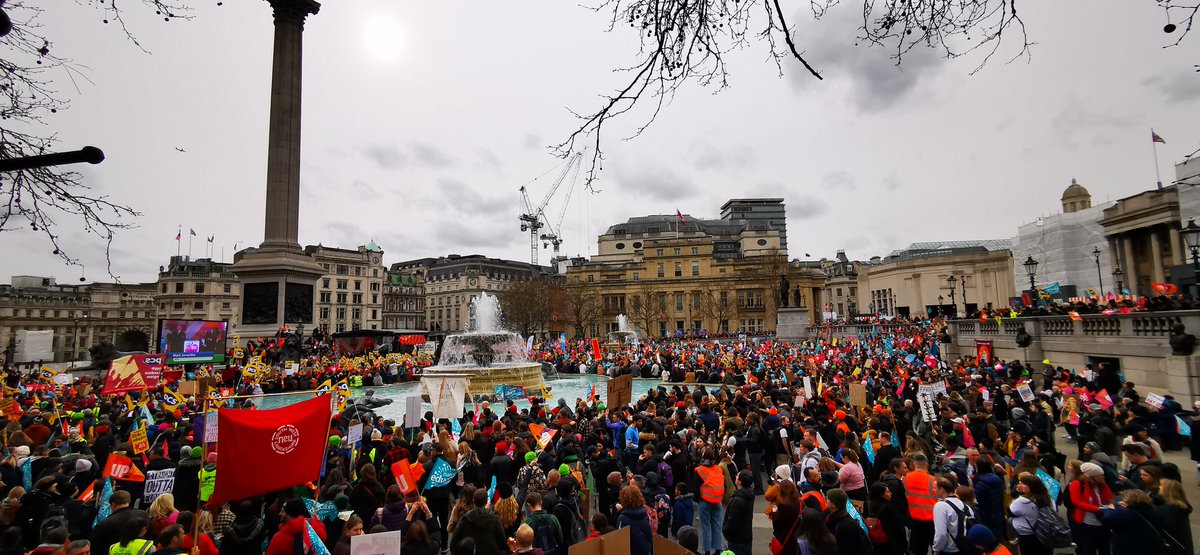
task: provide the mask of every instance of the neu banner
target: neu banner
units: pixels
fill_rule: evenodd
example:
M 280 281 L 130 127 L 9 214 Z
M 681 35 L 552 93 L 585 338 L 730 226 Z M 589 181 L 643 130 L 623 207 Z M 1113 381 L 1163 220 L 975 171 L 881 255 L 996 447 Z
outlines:
M 102 391 L 103 395 L 118 394 L 156 388 L 160 382 L 166 361 L 165 355 L 156 354 L 154 355 L 129 355 L 114 360 L 106 378 Z

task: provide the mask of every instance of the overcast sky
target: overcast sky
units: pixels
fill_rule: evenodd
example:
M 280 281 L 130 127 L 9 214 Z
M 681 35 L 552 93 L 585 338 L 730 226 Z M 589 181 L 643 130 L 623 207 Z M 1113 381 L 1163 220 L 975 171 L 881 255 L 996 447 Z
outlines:
M 613 124 L 597 195 L 575 191 L 562 226 L 565 254 L 588 254 L 599 232 L 634 215 L 681 212 L 713 218 L 726 198 L 773 195 L 787 199 L 790 256 L 821 258 L 844 248 L 852 258 L 869 258 L 920 240 L 1011 238 L 1020 224 L 1060 210 L 1059 194 L 1076 177 L 1100 203 L 1154 187 L 1151 126 L 1167 141 L 1158 151 L 1164 180 L 1173 179 L 1173 163 L 1200 147 L 1200 34 L 1166 50 L 1165 17 L 1151 0 L 1067 0 L 1019 3 L 1034 46 L 1031 59 L 1004 64 L 1018 45 L 1011 42 L 983 71 L 971 76 L 978 59 L 945 60 L 930 52 L 917 53 L 896 69 L 885 50 L 854 46 L 857 0 L 838 5 L 821 23 L 797 10 L 797 44 L 827 79 L 819 82 L 790 64 L 781 79 L 761 43 L 729 58 L 732 88 L 721 92 L 687 86 L 644 134 L 626 143 L 615 140 L 643 122 L 639 114 Z M 611 70 L 635 62 L 636 37 L 624 32 L 605 33 L 607 18 L 564 0 L 508 2 L 413 2 L 358 0 L 328 3 L 306 24 L 300 242 L 352 248 L 374 239 L 385 251 L 385 263 L 458 252 L 528 260 L 528 236 L 519 230 L 520 185 L 528 184 L 536 204 L 545 193 L 555 172 L 532 182 L 560 162 L 546 151 L 578 125 L 568 110 L 587 111 L 627 77 Z M 84 170 L 87 183 L 142 212 L 137 227 L 116 237 L 114 271 L 123 281 L 150 281 L 176 251 L 175 231 L 195 229 L 192 257 L 205 256 L 205 236 L 215 235 L 216 257 L 262 240 L 272 18 L 266 1 L 197 2 L 193 21 L 164 21 L 126 1 L 128 24 L 151 54 L 140 51 L 92 8 L 58 0 L 43 0 L 55 6 L 44 22 L 55 52 L 87 67 L 79 92 L 60 78 L 73 106 L 47 121 L 66 149 L 99 145 L 108 160 Z M 0 275 L 35 274 L 76 281 L 80 270 L 63 266 L 39 234 L 18 231 L 1 235 Z M 101 247 L 62 219 L 68 249 L 86 263 L 88 280 L 106 280 Z M 548 208 L 556 221 L 565 190 Z

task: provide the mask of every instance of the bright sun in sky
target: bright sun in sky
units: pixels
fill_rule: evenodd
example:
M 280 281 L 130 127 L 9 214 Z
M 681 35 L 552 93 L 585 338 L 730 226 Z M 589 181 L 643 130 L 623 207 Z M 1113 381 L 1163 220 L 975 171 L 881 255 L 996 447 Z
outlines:
M 400 26 L 395 19 L 387 15 L 380 14 L 371 17 L 365 22 L 363 34 L 364 47 L 369 55 L 377 61 L 390 62 L 398 58 L 402 49 L 402 38 Z

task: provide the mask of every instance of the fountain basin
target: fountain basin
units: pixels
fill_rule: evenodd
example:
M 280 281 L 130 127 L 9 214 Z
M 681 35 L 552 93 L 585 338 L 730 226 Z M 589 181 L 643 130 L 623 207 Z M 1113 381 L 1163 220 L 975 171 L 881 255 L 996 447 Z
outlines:
M 503 331 L 476 331 L 446 336 L 438 364 L 427 368 L 423 372 L 422 382 L 428 382 L 430 378 L 467 376 L 469 380 L 467 393 L 471 399 L 490 400 L 495 398 L 494 388 L 499 385 L 519 386 L 524 387 L 528 395 L 540 395 L 545 387 L 540 363 L 530 362 L 524 349 L 525 343 L 517 333 Z

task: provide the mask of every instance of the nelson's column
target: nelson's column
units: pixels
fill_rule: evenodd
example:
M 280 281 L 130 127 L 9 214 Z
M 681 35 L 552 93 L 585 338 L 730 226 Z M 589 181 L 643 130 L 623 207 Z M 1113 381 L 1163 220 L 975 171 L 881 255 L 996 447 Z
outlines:
M 298 226 L 300 183 L 302 58 L 302 34 L 306 16 L 319 12 L 320 4 L 313 0 L 267 0 L 274 11 L 274 37 L 270 104 L 264 240 L 258 248 L 247 249 L 236 254 L 232 270 L 241 280 L 241 320 L 237 332 L 248 336 L 271 335 L 281 326 L 302 324 L 311 328 L 313 321 L 315 283 L 325 270 L 304 253 L 298 242 Z

